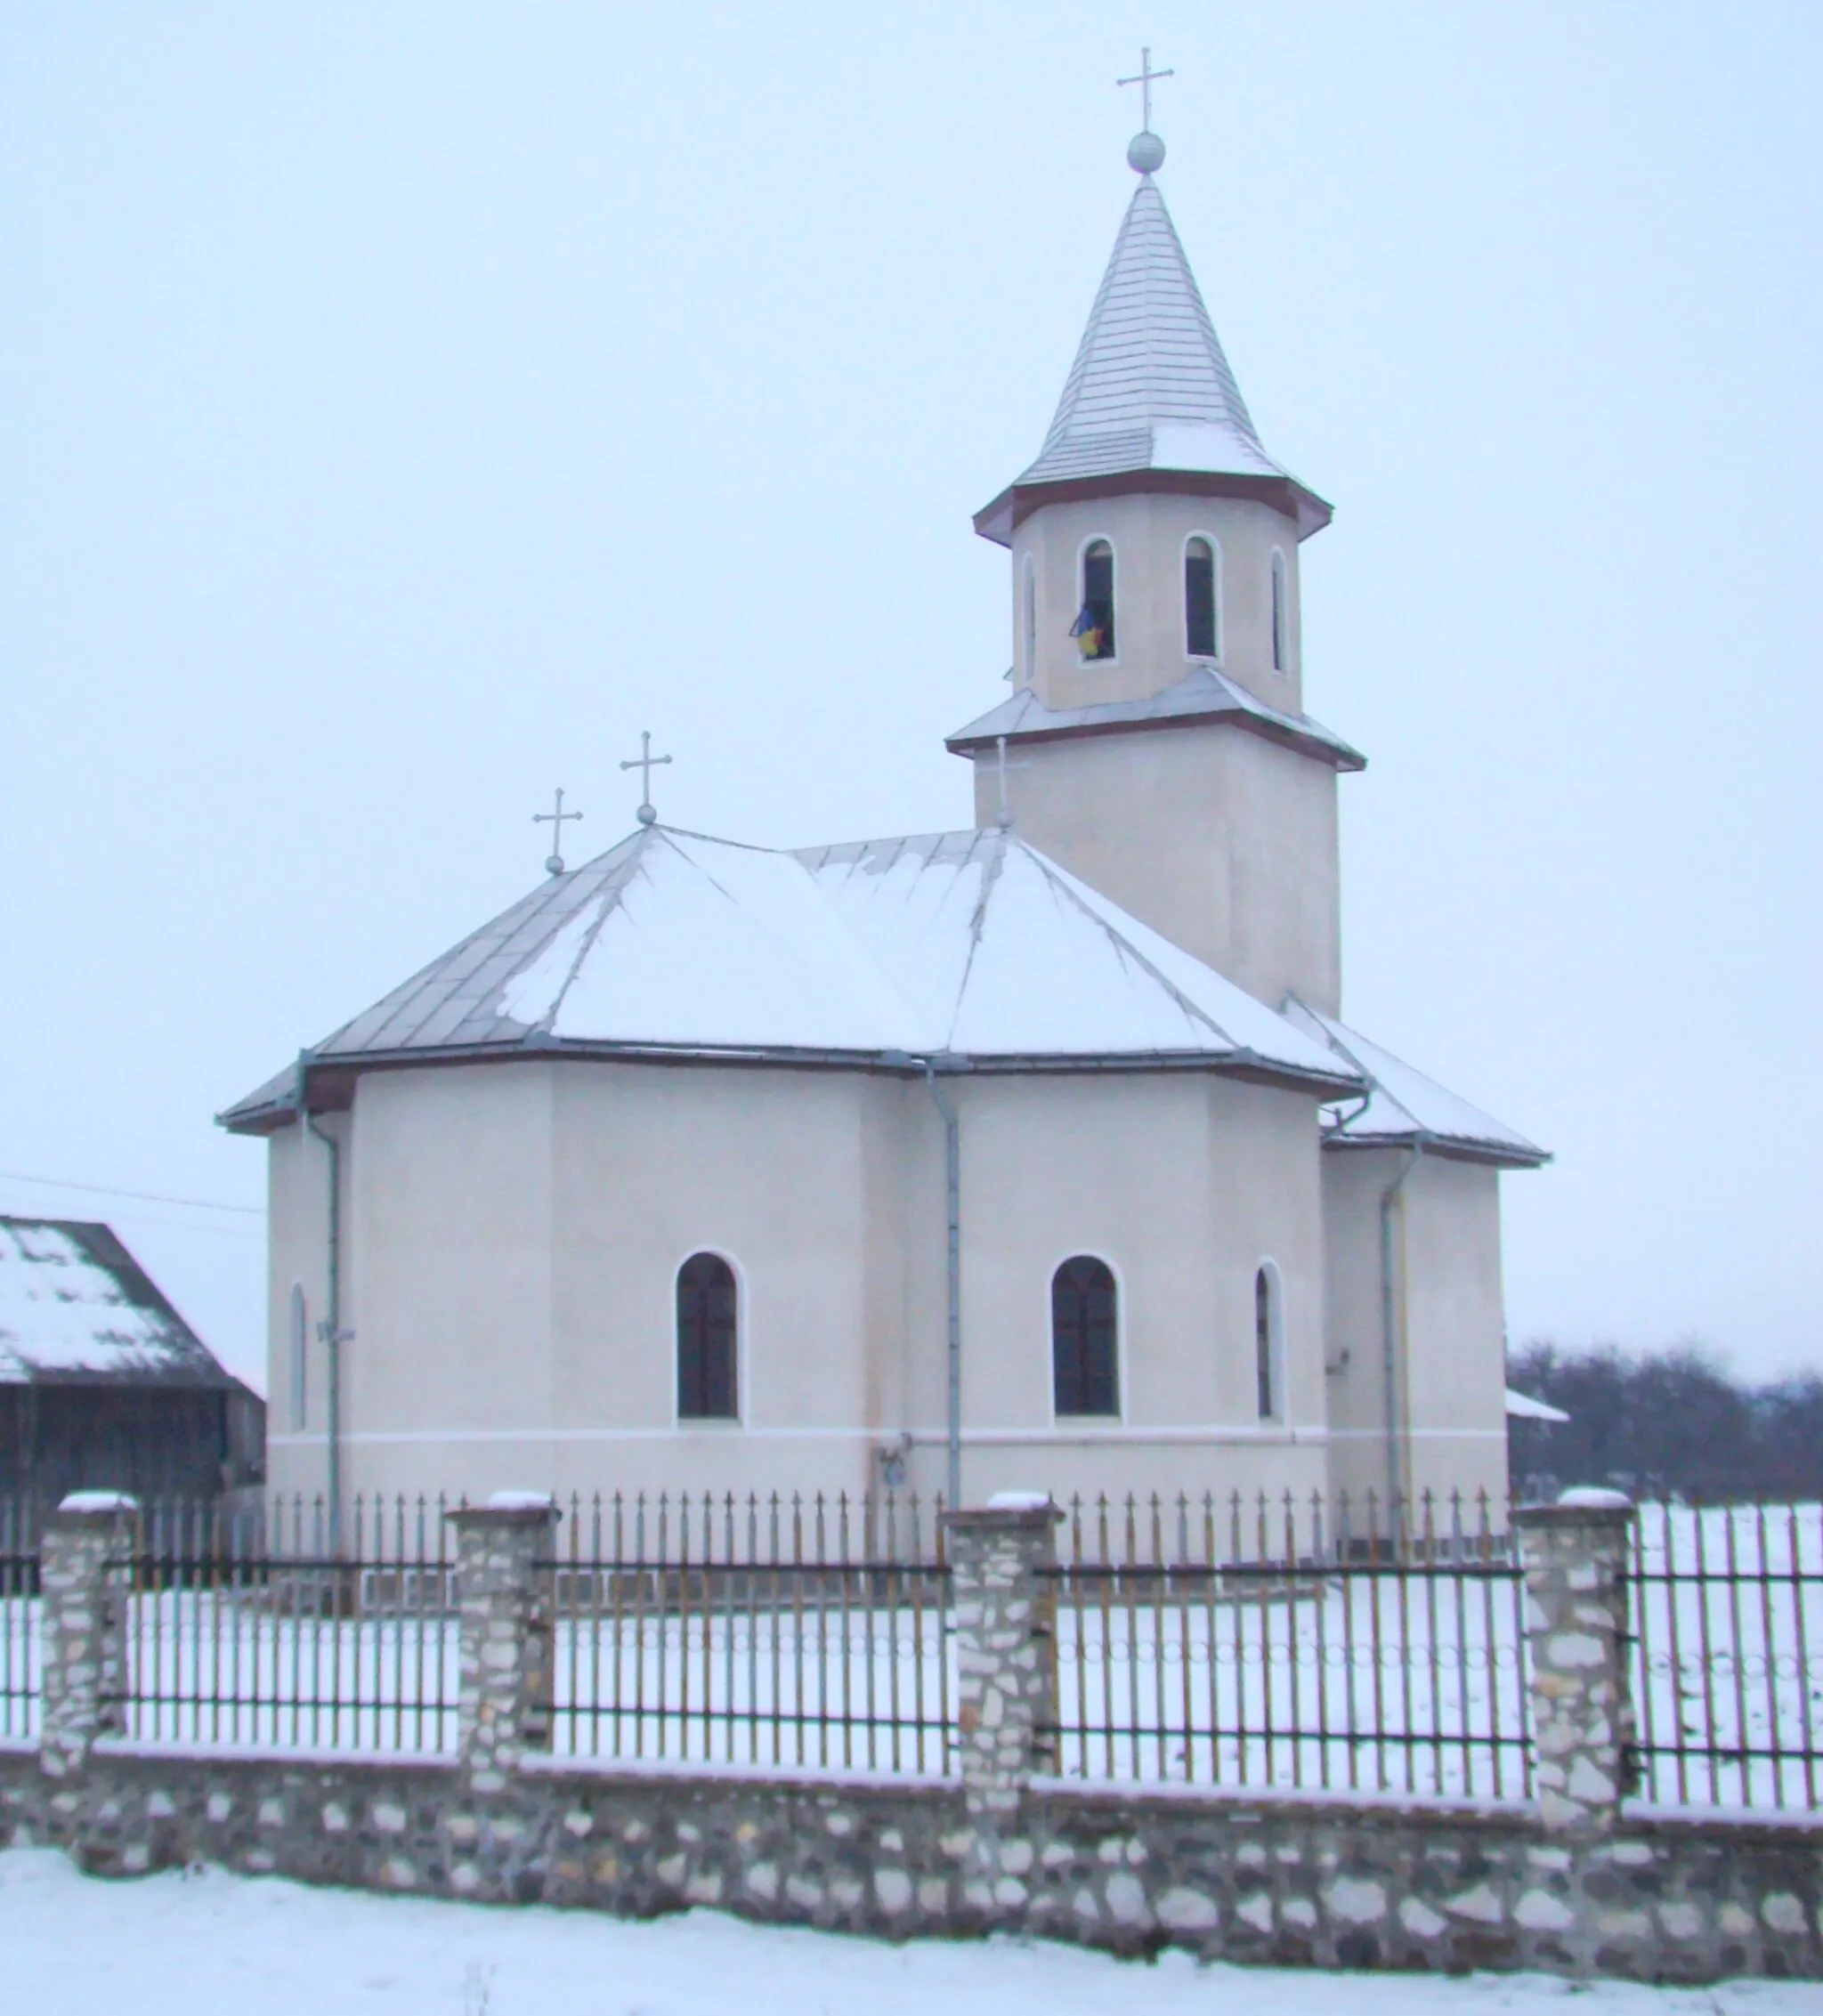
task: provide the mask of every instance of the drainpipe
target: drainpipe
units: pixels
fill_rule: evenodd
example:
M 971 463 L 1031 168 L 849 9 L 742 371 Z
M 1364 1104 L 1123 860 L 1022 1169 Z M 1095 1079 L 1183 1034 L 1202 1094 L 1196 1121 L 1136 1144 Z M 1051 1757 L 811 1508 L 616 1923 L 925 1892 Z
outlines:
M 944 1124 L 947 1236 L 947 1415 L 948 1504 L 952 1510 L 960 1509 L 961 1499 L 961 1364 L 960 1273 L 960 1144 L 958 1121 L 953 1106 L 940 1089 L 931 1060 L 922 1060 L 925 1081 Z
M 331 1559 L 339 1560 L 341 1553 L 342 1500 L 341 1347 L 346 1338 L 340 1323 L 341 1219 L 340 1195 L 340 1145 L 334 1136 L 319 1127 L 304 1099 L 306 1067 L 301 1057 L 298 1068 L 298 1101 L 300 1116 L 308 1131 L 324 1145 L 328 1153 L 328 1227 L 326 1267 L 326 1318 L 318 1324 L 318 1334 L 327 1347 L 326 1436 L 327 1443 L 328 1547 Z
M 1398 1433 L 1398 1410 L 1397 1352 L 1398 1330 L 1395 1276 L 1392 1224 L 1393 1212 L 1406 1185 L 1416 1169 L 1423 1153 L 1423 1137 L 1418 1137 L 1408 1149 L 1404 1167 L 1381 1193 L 1380 1202 L 1380 1260 L 1384 1384 L 1384 1421 L 1387 1447 L 1389 1538 L 1399 1498 L 1401 1474 Z

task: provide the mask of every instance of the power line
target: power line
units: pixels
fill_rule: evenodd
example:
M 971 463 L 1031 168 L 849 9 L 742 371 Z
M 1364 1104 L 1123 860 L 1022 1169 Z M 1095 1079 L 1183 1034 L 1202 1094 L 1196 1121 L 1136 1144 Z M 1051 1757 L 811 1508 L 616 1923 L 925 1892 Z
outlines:
M 0 1170 L 0 1181 L 17 1182 L 93 1194 L 260 1217 L 265 1215 L 263 1208 L 117 1188 Z

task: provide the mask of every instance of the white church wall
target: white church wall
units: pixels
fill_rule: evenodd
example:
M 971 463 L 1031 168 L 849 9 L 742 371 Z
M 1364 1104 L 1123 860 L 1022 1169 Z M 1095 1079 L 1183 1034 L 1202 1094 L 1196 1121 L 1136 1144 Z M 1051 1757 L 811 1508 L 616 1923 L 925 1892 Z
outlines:
M 347 1356 L 344 1475 L 349 1489 L 459 1490 L 546 1481 L 551 1471 L 550 1428 L 563 1417 L 553 1377 L 553 1065 L 531 1061 L 364 1073 L 356 1091 L 344 1276 L 353 1336 Z
M 267 1164 L 268 1221 L 268 1347 L 267 1390 L 269 1395 L 268 1478 L 274 1490 L 313 1495 L 326 1487 L 326 1350 L 315 1330 L 327 1313 L 328 1149 L 294 1125 L 269 1138 Z M 292 1383 L 288 1356 L 291 1340 L 290 1298 L 294 1285 L 303 1287 L 305 1307 L 305 1418 L 301 1427 L 293 1424 L 288 1402 Z M 320 1115 L 319 1123 L 328 1133 L 345 1134 L 345 1115 Z
M 1024 676 L 1020 582 L 1026 555 L 1034 562 L 1036 652 L 1032 684 L 1045 706 L 1058 708 L 1150 697 L 1183 678 L 1200 661 L 1187 655 L 1184 628 L 1183 545 L 1195 533 L 1211 537 L 1219 547 L 1219 658 L 1222 669 L 1273 708 L 1294 713 L 1302 711 L 1299 620 L 1299 547 L 1293 522 L 1269 506 L 1246 499 L 1187 496 L 1163 491 L 1049 504 L 1033 514 L 1013 532 L 1011 577 L 1014 585 L 1016 678 Z M 1070 633 L 1082 604 L 1081 556 L 1094 538 L 1106 538 L 1115 553 L 1115 657 L 1085 661 Z M 1274 670 L 1272 652 L 1271 562 L 1275 549 L 1284 556 L 1289 652 L 1286 670 Z
M 1394 1212 L 1395 1303 L 1398 1350 L 1395 1406 L 1400 1437 L 1398 1470 L 1400 1491 L 1487 1491 L 1503 1518 L 1506 1482 L 1503 1342 L 1497 1172 L 1490 1167 L 1426 1156 L 1406 1183 Z M 1372 1490 L 1383 1503 L 1389 1486 L 1380 1231 L 1381 1196 L 1406 1164 L 1404 1150 L 1331 1153 L 1323 1158 L 1328 1275 L 1329 1393 L 1333 1486 L 1359 1500 Z
M 1019 745 L 1009 756 L 1007 789 L 1019 836 L 1142 920 L 1276 1009 L 1288 990 L 1333 1014 L 1340 996 L 1340 883 L 1336 777 L 1329 766 L 1230 726 L 1180 726 Z M 989 756 L 976 765 L 976 818 L 991 824 L 1000 807 L 997 763 Z
M 1324 1451 L 1320 1389 L 1322 1241 L 1314 1113 L 1309 1099 L 1196 1073 L 970 1079 L 962 1088 L 963 1296 L 966 1496 L 1016 1486 L 1072 1493 L 1315 1488 L 1322 1478 Z M 1121 1419 L 1058 1421 L 1053 1410 L 1049 1284 L 1057 1264 L 1077 1253 L 1102 1258 L 1116 1275 L 1121 1305 Z M 1253 1275 L 1263 1257 L 1277 1260 L 1284 1279 L 1292 1396 L 1285 1424 L 1259 1421 L 1253 1384 Z

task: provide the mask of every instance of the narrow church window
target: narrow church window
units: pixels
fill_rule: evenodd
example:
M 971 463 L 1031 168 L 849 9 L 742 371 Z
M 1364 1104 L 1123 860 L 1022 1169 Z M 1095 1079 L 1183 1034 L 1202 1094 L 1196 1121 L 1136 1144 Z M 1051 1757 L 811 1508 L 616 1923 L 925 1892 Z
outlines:
M 1282 1338 L 1283 1334 L 1282 1296 L 1276 1267 L 1268 1260 L 1257 1270 L 1255 1286 L 1255 1328 L 1257 1405 L 1259 1419 L 1265 1421 L 1279 1419 L 1283 1405 Z
M 1082 558 L 1082 607 L 1069 635 L 1077 640 L 1080 653 L 1084 660 L 1107 659 L 1115 656 L 1114 579 L 1114 557 L 1111 545 L 1106 539 L 1096 539 L 1085 547 Z
M 737 1420 L 737 1290 L 732 1267 L 718 1255 L 701 1251 L 687 1259 L 678 1272 L 677 1285 L 678 1415 L 681 1420 Z
M 1119 1414 L 1116 1336 L 1117 1311 L 1115 1282 L 1110 1268 L 1098 1258 L 1080 1256 L 1064 1261 L 1052 1278 L 1052 1306 L 1055 1413 L 1058 1415 L 1115 1415 Z
M 1288 631 L 1289 613 L 1286 563 L 1283 553 L 1275 550 L 1271 558 L 1271 610 L 1273 669 L 1282 673 L 1288 669 L 1290 654 Z
M 307 1418 L 307 1354 L 308 1336 L 306 1299 L 302 1285 L 295 1283 L 289 1296 L 288 1339 L 288 1381 L 290 1429 L 296 1431 L 304 1429 Z
M 1185 551 L 1185 619 L 1187 655 L 1213 659 L 1219 655 L 1216 603 L 1216 560 L 1212 542 L 1200 536 L 1187 540 Z
M 1021 667 L 1025 683 L 1030 684 L 1035 676 L 1036 625 L 1035 564 L 1033 556 L 1027 554 L 1023 560 L 1021 573 Z

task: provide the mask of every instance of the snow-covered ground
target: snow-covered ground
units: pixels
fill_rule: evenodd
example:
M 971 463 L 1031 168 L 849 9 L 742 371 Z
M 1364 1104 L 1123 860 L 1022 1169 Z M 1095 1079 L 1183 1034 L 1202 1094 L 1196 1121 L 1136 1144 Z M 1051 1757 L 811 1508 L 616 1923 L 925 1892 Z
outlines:
M 898 1947 L 805 1931 L 754 1928 L 706 1911 L 643 1924 L 538 1907 L 503 1908 L 371 1896 L 205 1872 L 108 1883 L 84 1877 L 53 1850 L 0 1852 L 0 2003 L 25 2016 L 817 2016 L 820 2012 L 1020 2016 L 1187 2016 L 1221 2007 L 1266 2016 L 1454 2016 L 1512 2010 L 1523 2016 L 1811 2016 L 1820 1998 L 1815 1984 L 1741 1983 L 1711 1991 L 1657 1990 L 1606 1983 L 1585 1988 L 1537 1975 L 1429 1978 L 1201 1967 L 1180 1954 L 1145 1965 L 1042 1944 L 915 1941 Z

